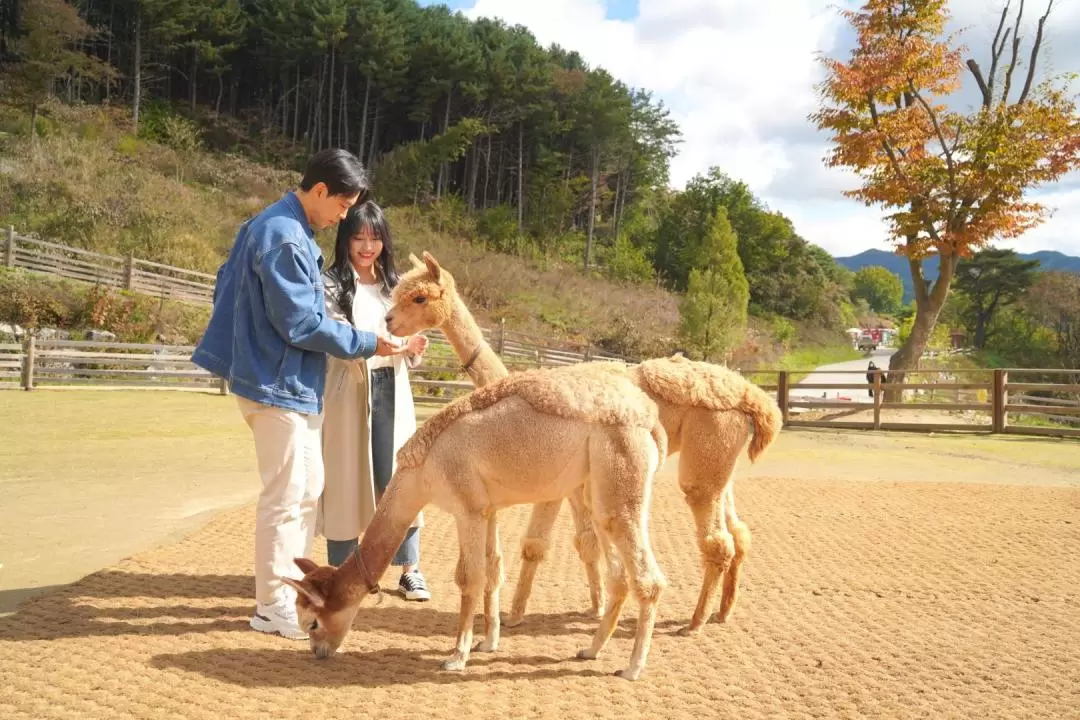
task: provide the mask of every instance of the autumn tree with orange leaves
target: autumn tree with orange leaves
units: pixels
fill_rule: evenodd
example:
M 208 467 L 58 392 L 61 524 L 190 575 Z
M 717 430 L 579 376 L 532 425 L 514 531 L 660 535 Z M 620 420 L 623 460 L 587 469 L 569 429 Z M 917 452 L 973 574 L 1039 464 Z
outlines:
M 1024 195 L 1028 190 L 1053 181 L 1080 165 L 1080 127 L 1068 77 L 1037 80 L 1038 59 L 1053 1 L 1038 20 L 1034 38 L 1022 52 L 1023 0 L 1014 14 L 1008 2 L 1002 10 L 986 69 L 973 59 L 963 60 L 964 49 L 943 34 L 949 17 L 946 0 L 869 0 L 858 10 L 842 12 L 858 33 L 858 42 L 848 62 L 822 57 L 828 75 L 819 88 L 823 104 L 811 117 L 819 128 L 831 131 L 834 145 L 826 164 L 856 170 L 862 186 L 844 195 L 887 210 L 890 233 L 898 252 L 909 258 L 917 312 L 909 338 L 890 360 L 890 382 L 903 382 L 903 370 L 916 369 L 945 303 L 958 261 L 993 241 L 1017 237 L 1045 220 L 1049 210 Z M 968 75 L 977 84 L 981 100 L 977 108 L 965 113 L 947 103 Z M 934 253 L 940 256 L 940 275 L 930 284 L 923 274 L 923 260 Z

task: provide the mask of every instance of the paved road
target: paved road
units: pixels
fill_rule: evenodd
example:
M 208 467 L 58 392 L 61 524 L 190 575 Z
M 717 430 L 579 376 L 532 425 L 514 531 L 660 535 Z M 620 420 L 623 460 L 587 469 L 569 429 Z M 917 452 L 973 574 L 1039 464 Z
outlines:
M 829 390 L 800 387 L 805 384 L 865 383 L 865 372 L 871 359 L 880 368 L 887 368 L 890 356 L 895 350 L 891 348 L 879 348 L 870 355 L 861 359 L 828 365 L 820 367 L 790 389 L 790 397 L 802 399 L 822 399 L 823 393 L 831 400 L 837 399 L 857 403 L 871 403 L 873 399 L 869 396 L 868 389 Z M 854 371 L 863 373 L 856 375 L 837 371 Z

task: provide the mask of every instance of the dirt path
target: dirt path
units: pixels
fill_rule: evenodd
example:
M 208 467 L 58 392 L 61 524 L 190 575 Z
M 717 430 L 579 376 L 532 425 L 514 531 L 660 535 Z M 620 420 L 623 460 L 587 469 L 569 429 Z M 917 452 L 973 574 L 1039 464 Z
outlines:
M 134 521 L 107 528 L 114 505 L 146 509 L 158 498 L 157 534 L 142 529 L 134 536 L 148 548 L 66 587 L 34 598 L 0 622 L 0 712 L 4 718 L 309 718 L 313 717 L 550 718 L 961 718 L 1076 718 L 1080 677 L 1080 476 L 1080 443 L 1019 438 L 935 437 L 825 431 L 785 432 L 760 466 L 739 468 L 738 508 L 755 533 L 740 605 L 728 626 L 711 625 L 696 639 L 674 636 L 692 612 L 700 575 L 689 515 L 668 466 L 657 484 L 651 525 L 657 557 L 669 581 L 647 674 L 633 685 L 609 675 L 626 662 L 632 641 L 632 606 L 605 656 L 588 664 L 569 659 L 587 641 L 596 623 L 580 614 L 586 603 L 585 580 L 573 549 L 567 513 L 560 518 L 549 560 L 540 569 L 528 623 L 506 633 L 498 655 L 475 658 L 465 675 L 445 675 L 437 665 L 450 646 L 459 599 L 452 580 L 457 544 L 451 518 L 431 509 L 423 537 L 423 563 L 436 597 L 426 605 L 407 604 L 394 597 L 362 610 L 341 656 L 319 663 L 299 644 L 250 632 L 252 506 L 246 502 L 217 513 L 182 540 L 171 540 L 185 503 L 214 504 L 222 465 L 240 480 L 249 442 L 226 403 L 194 403 L 189 425 L 181 402 L 167 413 L 175 440 L 142 453 L 154 429 L 142 430 L 137 404 L 127 408 L 131 429 L 100 431 L 96 443 L 112 443 L 110 455 L 87 457 L 71 432 L 69 448 L 54 439 L 32 464 L 39 497 L 24 491 L 6 513 L 43 539 L 77 537 L 90 546 L 143 525 Z M 505 608 L 517 576 L 519 543 L 528 510 L 517 507 L 500 515 L 506 555 Z M 30 507 L 58 507 L 53 514 L 20 521 Z M 5 528 L 4 557 L 21 545 Z M 44 571 L 55 562 L 47 555 L 34 561 Z M 8 469 L 3 488 L 19 486 Z M 108 464 L 114 453 L 128 458 L 126 464 Z M 183 477 L 208 479 L 182 486 Z

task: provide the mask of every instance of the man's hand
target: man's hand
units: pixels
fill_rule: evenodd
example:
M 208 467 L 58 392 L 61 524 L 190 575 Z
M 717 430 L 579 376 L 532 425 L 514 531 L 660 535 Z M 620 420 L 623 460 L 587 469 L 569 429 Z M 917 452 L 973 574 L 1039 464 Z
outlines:
M 390 338 L 378 335 L 375 356 L 389 356 L 398 355 L 404 353 L 407 348 L 403 345 L 399 345 Z
M 422 335 L 413 335 L 408 340 L 406 344 L 406 349 L 408 353 L 414 356 L 420 356 L 424 353 L 429 342 L 428 338 Z

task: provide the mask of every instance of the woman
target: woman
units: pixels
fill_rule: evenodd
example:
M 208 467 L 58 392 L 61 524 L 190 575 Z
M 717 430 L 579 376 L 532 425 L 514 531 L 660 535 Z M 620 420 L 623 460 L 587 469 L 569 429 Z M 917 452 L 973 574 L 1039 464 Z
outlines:
M 328 358 L 322 438 L 322 451 L 325 468 L 325 487 L 319 506 L 319 533 L 327 538 L 329 563 L 338 567 L 348 558 L 374 514 L 375 505 L 392 477 L 397 451 L 417 428 L 407 368 L 418 366 L 428 340 L 420 335 L 409 338 L 403 354 L 349 362 Z M 392 241 L 384 214 L 373 201 L 356 204 L 339 225 L 332 265 L 323 273 L 327 313 L 360 329 L 389 335 L 385 323 L 392 288 L 397 284 Z M 398 590 L 407 600 L 426 601 L 431 597 L 419 568 L 419 530 L 424 520 L 421 512 L 397 552 L 391 564 L 402 567 Z

